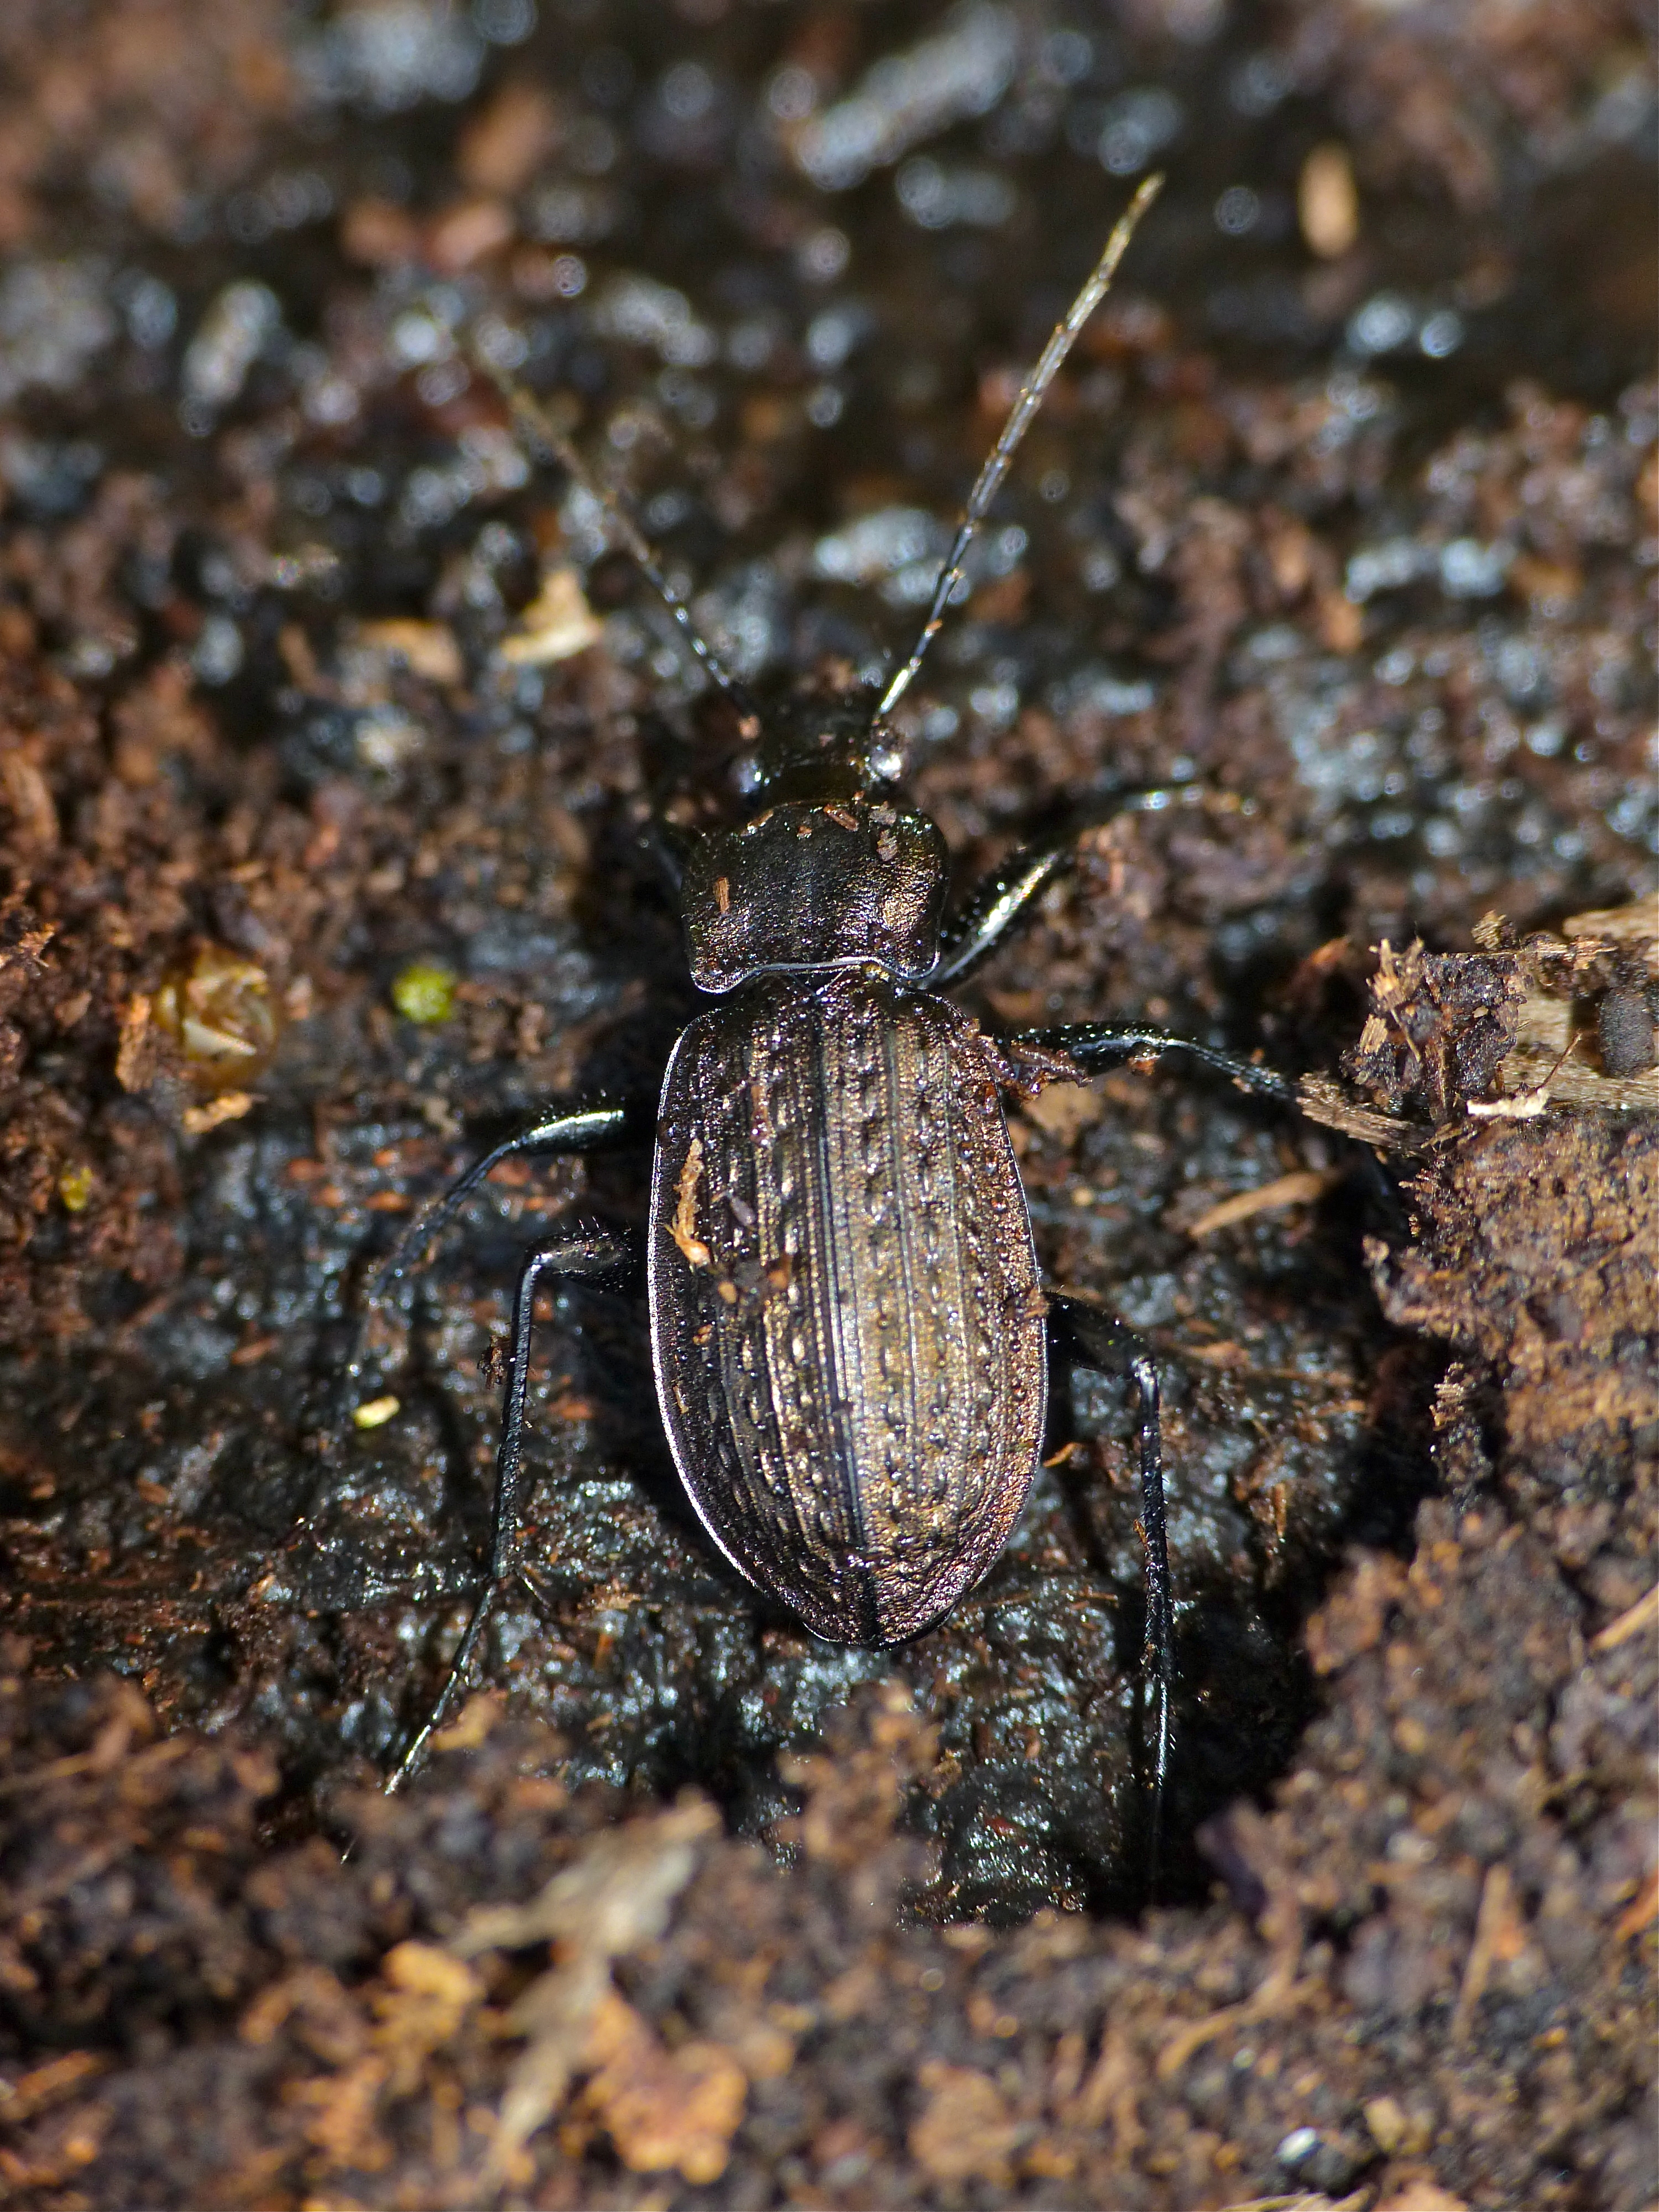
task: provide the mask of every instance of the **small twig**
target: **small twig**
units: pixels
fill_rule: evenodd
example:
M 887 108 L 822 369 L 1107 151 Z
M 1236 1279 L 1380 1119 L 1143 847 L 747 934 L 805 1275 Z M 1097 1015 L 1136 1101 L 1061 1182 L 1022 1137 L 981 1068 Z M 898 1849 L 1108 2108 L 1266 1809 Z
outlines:
M 1615 1648 L 1634 1636 L 1659 1623 L 1659 1584 L 1657 1584 L 1589 1640 L 1589 1648 L 1592 1653 L 1600 1653 Z
M 1507 1867 L 1497 1863 L 1488 1869 L 1481 1894 L 1475 1930 L 1450 2026 L 1450 2040 L 1455 2047 L 1467 2041 L 1475 2010 L 1483 1995 L 1510 1909 L 1511 1885 Z
M 1305 1170 L 1291 1172 L 1263 1186 L 1238 1194 L 1212 1206 L 1187 1226 L 1187 1235 L 1196 1241 L 1264 1212 L 1276 1212 L 1316 1200 L 1341 1179 L 1341 1170 Z

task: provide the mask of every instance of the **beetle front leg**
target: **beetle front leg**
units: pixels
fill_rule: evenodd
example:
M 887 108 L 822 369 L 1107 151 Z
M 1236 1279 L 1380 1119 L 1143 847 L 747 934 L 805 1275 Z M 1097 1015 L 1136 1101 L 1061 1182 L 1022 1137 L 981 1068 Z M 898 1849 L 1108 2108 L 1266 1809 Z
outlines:
M 1060 1321 L 1089 1366 L 1109 1373 L 1127 1371 L 1136 1385 L 1139 1413 L 1139 1462 L 1146 1602 L 1143 1669 L 1154 1688 L 1152 1805 L 1149 1858 L 1149 1891 L 1156 1890 L 1164 1801 L 1170 1750 L 1174 1676 L 1172 1586 L 1168 1556 L 1162 1460 L 1159 1385 L 1149 1348 L 1128 1325 L 1103 1308 L 1075 1296 L 1048 1292 L 1048 1310 Z
M 1051 881 L 1074 861 L 1077 840 L 1071 837 L 1020 849 L 991 875 L 975 885 L 963 909 L 948 919 L 941 932 L 939 959 L 926 979 L 926 988 L 939 990 L 963 978 L 996 950 Z
M 1051 881 L 1077 862 L 1081 838 L 1125 812 L 1163 812 L 1178 806 L 1201 805 L 1212 797 L 1203 786 L 1137 787 L 1120 792 L 1096 812 L 1075 817 L 1064 834 L 1018 850 L 972 890 L 964 905 L 947 920 L 942 931 L 939 957 L 925 981 L 927 988 L 939 990 L 962 980 L 998 949 Z
M 523 1444 L 534 1308 L 538 1285 L 543 1273 L 592 1273 L 606 1270 L 625 1256 L 620 1242 L 593 1231 L 580 1231 L 526 1254 L 516 1291 L 492 1512 L 490 1555 L 487 1582 L 474 1607 L 443 1689 L 428 1717 L 385 1785 L 387 1795 L 395 1791 L 415 1769 L 430 1738 L 448 1713 L 503 1589 L 517 1572 L 523 1499 Z

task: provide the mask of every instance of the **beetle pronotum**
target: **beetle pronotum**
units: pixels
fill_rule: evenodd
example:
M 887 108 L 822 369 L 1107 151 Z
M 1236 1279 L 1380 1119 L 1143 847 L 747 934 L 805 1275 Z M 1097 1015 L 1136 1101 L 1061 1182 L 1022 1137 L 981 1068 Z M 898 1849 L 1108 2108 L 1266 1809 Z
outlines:
M 888 719 L 915 676 L 963 576 L 965 555 L 1051 382 L 1110 280 L 1161 180 L 1145 182 L 1029 376 L 974 486 L 915 648 L 878 698 L 816 709 L 794 726 L 760 714 L 700 635 L 631 520 L 595 487 L 577 452 L 528 396 L 499 376 L 518 428 L 595 495 L 704 668 L 736 705 L 745 743 L 746 820 L 684 841 L 678 884 L 692 980 L 714 1002 L 680 1036 L 661 1085 L 647 1258 L 653 1364 L 661 1414 L 680 1476 L 710 1538 L 732 1565 L 828 1639 L 884 1646 L 920 1634 L 989 1571 L 1015 1525 L 1037 1468 L 1045 1416 L 1045 1316 L 1061 1316 L 1087 1359 L 1129 1370 L 1137 1386 L 1156 1804 L 1169 1760 L 1173 1644 L 1156 1374 L 1146 1349 L 1121 1321 L 1091 1304 L 1043 1291 L 1001 1102 L 1003 1092 L 1179 1048 L 1255 1091 L 1288 1097 L 1288 1085 L 1264 1067 L 1152 1028 L 1081 1024 L 989 1037 L 939 994 L 986 957 L 1075 853 L 1075 836 L 1019 853 L 947 919 L 945 845 L 898 787 L 903 754 Z M 613 1239 L 578 1231 L 532 1249 L 519 1275 L 497 1462 L 489 1568 L 440 1698 L 387 1785 L 408 1775 L 454 1698 L 504 1585 L 519 1571 L 523 1439 L 534 1297 L 544 1274 L 601 1269 L 620 1256 Z M 638 1124 L 623 1106 L 583 1104 L 551 1109 L 483 1157 L 412 1224 L 374 1279 L 372 1305 L 498 1162 L 515 1154 L 584 1152 Z M 1109 811 L 1201 801 L 1191 787 L 1121 792 Z

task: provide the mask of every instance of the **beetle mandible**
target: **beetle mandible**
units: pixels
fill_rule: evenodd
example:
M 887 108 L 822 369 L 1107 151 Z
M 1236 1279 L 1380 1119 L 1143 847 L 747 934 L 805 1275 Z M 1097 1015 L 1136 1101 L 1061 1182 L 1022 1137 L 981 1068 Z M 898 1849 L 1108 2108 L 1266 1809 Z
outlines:
M 1050 384 L 1102 296 L 1161 179 L 1144 183 L 1023 387 L 971 493 L 915 647 L 876 702 L 823 708 L 794 728 L 764 722 L 699 635 L 631 520 L 596 488 L 575 450 L 523 392 L 497 375 L 519 427 L 595 495 L 703 665 L 739 709 L 752 813 L 739 826 L 692 836 L 680 857 L 679 901 L 692 980 L 714 1001 L 679 1036 L 660 1090 L 647 1256 L 651 1342 L 660 1412 L 680 1477 L 708 1535 L 732 1565 L 828 1640 L 884 1647 L 926 1631 L 990 1571 L 1013 1528 L 1037 1469 L 1046 1412 L 1046 1320 L 1060 1320 L 1087 1362 L 1128 1371 L 1138 1390 L 1155 1829 L 1170 1753 L 1173 1636 L 1156 1374 L 1145 1346 L 1121 1321 L 1091 1304 L 1042 1289 L 1001 1096 L 1177 1048 L 1256 1091 L 1287 1098 L 1291 1086 L 1267 1068 L 1156 1029 L 1080 1024 L 991 1037 L 940 994 L 986 957 L 1075 853 L 1076 834 L 1018 853 L 947 919 L 945 841 L 899 787 L 902 754 L 888 719 L 915 675 L 962 579 L 966 553 Z M 489 1570 L 440 1698 L 386 1786 L 408 1776 L 451 1707 L 502 1590 L 519 1570 L 524 1431 L 535 1293 L 544 1275 L 602 1270 L 621 1256 L 613 1239 L 578 1231 L 528 1251 L 518 1279 L 497 1460 Z M 591 1104 L 550 1110 L 480 1159 L 410 1227 L 373 1282 L 368 1310 L 501 1159 L 594 1149 L 637 1124 L 624 1106 Z M 1191 787 L 1121 792 L 1107 812 L 1202 802 Z

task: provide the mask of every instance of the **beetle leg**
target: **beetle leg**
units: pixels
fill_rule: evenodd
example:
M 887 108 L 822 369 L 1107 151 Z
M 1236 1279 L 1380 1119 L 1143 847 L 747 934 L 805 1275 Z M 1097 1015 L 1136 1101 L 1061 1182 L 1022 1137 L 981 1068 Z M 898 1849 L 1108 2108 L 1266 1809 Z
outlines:
M 1070 837 L 1020 849 L 973 889 L 963 908 L 948 919 L 942 931 L 939 959 L 924 981 L 924 988 L 936 990 L 962 979 L 995 950 L 1046 887 L 1075 858 L 1076 839 Z
M 525 1153 L 565 1154 L 596 1149 L 623 1139 L 635 1118 L 626 1107 L 612 1103 L 599 1103 L 560 1110 L 549 1109 L 479 1158 L 433 1201 L 419 1212 L 372 1277 L 366 1291 L 351 1353 L 345 1368 L 344 1386 L 348 1394 L 361 1379 L 364 1361 L 365 1337 L 375 1308 L 406 1275 L 416 1255 L 447 1224 L 459 1207 L 501 1161 Z
M 1143 1058 L 1156 1058 L 1170 1050 L 1188 1054 L 1206 1066 L 1231 1078 L 1242 1088 L 1256 1094 L 1295 1103 L 1298 1093 L 1293 1082 L 1281 1073 L 1226 1051 L 1150 1026 L 1082 1023 L 1017 1031 L 995 1036 L 994 1042 L 1005 1050 L 1023 1048 L 1064 1054 L 1086 1071 Z
M 1158 1376 L 1148 1346 L 1127 1324 L 1103 1307 L 1078 1297 L 1049 1291 L 1048 1306 L 1073 1337 L 1086 1364 L 1109 1373 L 1127 1369 L 1137 1388 L 1139 1419 L 1139 1452 L 1146 1604 L 1143 1670 L 1154 1689 L 1152 1795 L 1149 1862 L 1149 1889 L 1156 1891 L 1164 1801 L 1170 1750 L 1174 1674 L 1172 1588 L 1167 1548 Z
M 385 1785 L 387 1795 L 396 1790 L 417 1765 L 430 1738 L 447 1717 L 505 1586 L 520 1571 L 519 1553 L 523 1494 L 523 1440 L 535 1300 L 538 1281 L 544 1273 L 581 1273 L 601 1272 L 624 1256 L 620 1242 L 591 1230 L 580 1231 L 526 1253 L 517 1285 L 492 1511 L 490 1554 L 487 1581 L 475 1604 L 443 1689 L 428 1717 Z
M 656 872 L 663 887 L 678 900 L 684 883 L 687 852 L 693 840 L 654 805 L 638 830 L 638 845 Z
M 1075 817 L 1064 834 L 1018 850 L 972 890 L 964 906 L 944 924 L 939 957 L 925 980 L 925 988 L 936 990 L 961 980 L 997 949 L 1054 877 L 1076 863 L 1081 838 L 1124 812 L 1161 812 L 1180 806 L 1202 805 L 1214 795 L 1197 783 L 1181 786 L 1133 787 L 1120 792 L 1081 820 Z

